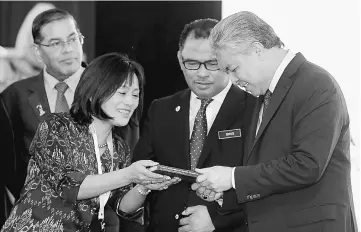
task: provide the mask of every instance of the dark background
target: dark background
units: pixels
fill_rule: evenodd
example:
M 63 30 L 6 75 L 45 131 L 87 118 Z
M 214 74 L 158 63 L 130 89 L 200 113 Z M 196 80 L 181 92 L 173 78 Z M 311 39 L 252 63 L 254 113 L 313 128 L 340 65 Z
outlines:
M 221 19 L 221 2 L 212 1 L 208 2 L 203 1 L 171 2 L 162 1 L 160 2 L 148 2 L 96 2 L 96 45 L 95 53 L 97 56 L 107 52 L 118 51 L 125 52 L 142 64 L 145 70 L 146 80 L 144 110 L 146 112 L 152 100 L 158 98 L 172 94 L 187 87 L 177 59 L 178 43 L 179 37 L 184 25 L 194 20 L 201 18 L 210 18 Z M 108 9 L 115 9 L 111 11 Z
M 83 49 L 87 56 L 87 62 L 102 54 L 109 52 L 122 52 L 141 63 L 144 68 L 146 77 L 144 112 L 142 122 L 152 100 L 172 94 L 187 87 L 187 86 L 177 60 L 178 42 L 180 34 L 185 24 L 200 18 L 208 18 L 221 19 L 221 1 L 119 1 L 102 1 L 97 2 L 83 1 L 78 2 L 48 1 L 57 7 L 67 10 L 74 16 L 78 23 L 81 31 L 86 38 Z M 26 15 L 37 2 L 18 2 L 0 1 L 0 45 L 4 47 L 14 47 L 17 34 Z

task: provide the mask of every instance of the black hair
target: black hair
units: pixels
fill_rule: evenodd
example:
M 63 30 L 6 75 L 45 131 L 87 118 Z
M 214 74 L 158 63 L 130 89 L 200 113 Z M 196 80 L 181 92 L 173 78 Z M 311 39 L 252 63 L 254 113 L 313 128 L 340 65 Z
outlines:
M 185 42 L 188 37 L 192 35 L 196 39 L 208 39 L 210 35 L 210 33 L 212 29 L 218 22 L 218 20 L 214 19 L 206 18 L 208 19 L 199 19 L 192 22 L 188 24 L 186 24 L 182 32 L 181 33 L 179 41 L 179 48 L 180 52 L 183 49 Z
M 142 66 L 134 60 L 129 59 L 127 55 L 116 53 L 107 53 L 95 59 L 87 66 L 82 74 L 79 82 L 75 91 L 73 104 L 70 110 L 71 115 L 79 124 L 88 125 L 93 121 L 92 115 L 93 116 L 101 120 L 107 120 L 112 119 L 101 108 L 102 104 L 108 99 L 127 81 L 131 86 L 133 80 L 133 76 L 136 75 L 139 83 L 139 105 L 131 117 L 129 124 L 137 126 L 142 113 L 143 106 L 144 86 L 144 74 Z
M 79 34 L 80 34 L 79 26 L 73 16 L 68 12 L 64 10 L 56 8 L 52 9 L 50 9 L 43 12 L 38 15 L 37 16 L 34 20 L 32 26 L 32 34 L 34 41 L 34 43 L 38 44 L 39 43 L 43 40 L 43 38 L 40 31 L 46 25 L 54 21 L 70 18 L 74 21 L 76 28 Z

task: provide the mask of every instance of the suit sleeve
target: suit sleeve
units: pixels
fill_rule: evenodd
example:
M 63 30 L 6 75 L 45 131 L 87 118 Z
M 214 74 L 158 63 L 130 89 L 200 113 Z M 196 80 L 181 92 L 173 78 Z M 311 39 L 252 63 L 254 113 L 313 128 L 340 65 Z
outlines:
M 311 96 L 306 96 L 300 103 L 300 108 L 293 117 L 293 126 L 292 149 L 289 154 L 278 159 L 252 166 L 241 166 L 236 168 L 235 173 L 235 182 L 238 202 L 241 203 L 266 197 L 270 195 L 302 189 L 315 183 L 321 178 L 328 164 L 340 136 L 345 119 L 345 104 L 337 90 L 334 87 L 330 89 L 321 88 L 313 90 Z M 260 156 L 267 156 L 267 154 L 260 154 Z
M 228 191 L 224 193 L 224 199 L 228 199 L 227 200 L 226 206 L 224 200 L 223 203 L 222 207 L 217 207 L 215 211 L 212 211 L 212 207 L 207 207 L 213 224 L 216 229 L 219 230 L 227 230 L 227 231 L 234 228 L 238 228 L 242 227 L 245 223 L 246 221 L 243 210 L 241 208 L 237 201 L 236 195 L 234 190 L 230 191 Z
M 3 173 L 2 177 L 6 187 L 7 187 L 17 200 L 19 198 L 21 189 L 24 185 L 18 183 L 24 183 L 21 177 L 17 175 L 16 160 L 21 157 L 16 152 L 16 143 L 15 128 L 12 126 L 18 121 L 19 114 L 17 106 L 18 99 L 16 94 L 10 86 L 0 94 L 0 117 L 1 127 L 0 138 L 1 156 L 3 160 L 1 163 L 1 169 Z M 4 178 L 7 176 L 11 176 L 13 178 Z

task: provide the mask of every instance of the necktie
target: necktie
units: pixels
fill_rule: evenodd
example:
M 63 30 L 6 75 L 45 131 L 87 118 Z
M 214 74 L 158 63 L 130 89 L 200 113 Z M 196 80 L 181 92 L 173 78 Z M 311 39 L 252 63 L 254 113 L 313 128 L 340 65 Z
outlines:
M 264 116 L 269 104 L 270 100 L 272 94 L 271 91 L 267 90 L 264 96 L 263 103 L 263 112 L 262 119 L 263 117 Z
M 191 170 L 193 170 L 196 168 L 198 160 L 201 154 L 204 143 L 207 133 L 207 125 L 206 112 L 206 108 L 213 99 L 201 99 L 201 106 L 198 112 L 197 113 L 194 124 L 190 142 L 190 150 L 191 166 Z
M 263 118 L 268 107 L 270 100 L 272 94 L 271 91 L 267 90 L 265 94 L 266 95 L 263 95 L 259 96 L 259 101 L 263 103 L 262 104 L 261 109 L 262 109 L 263 106 L 263 110 L 259 110 L 261 111 L 259 112 L 263 114 L 261 115 L 259 115 L 258 120 L 256 132 L 256 136 L 258 132 L 258 131 L 263 120 Z
M 68 112 L 69 110 L 69 106 L 67 102 L 64 94 L 67 89 L 68 89 L 68 85 L 66 83 L 62 82 L 58 82 L 55 86 L 55 88 L 58 92 L 56 102 L 55 109 L 55 113 L 64 112 Z

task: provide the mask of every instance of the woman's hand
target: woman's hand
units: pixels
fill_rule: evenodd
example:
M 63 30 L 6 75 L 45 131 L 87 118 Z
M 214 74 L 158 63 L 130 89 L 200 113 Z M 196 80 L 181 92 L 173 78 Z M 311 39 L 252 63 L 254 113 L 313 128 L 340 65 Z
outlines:
M 131 164 L 130 166 L 126 168 L 127 170 L 127 177 L 131 182 L 143 185 L 161 183 L 167 180 L 170 180 L 171 178 L 167 176 L 159 175 L 161 174 L 154 173 L 148 169 L 158 164 L 159 163 L 149 160 L 141 160 Z
M 168 188 L 168 187 L 181 181 L 182 180 L 178 177 L 175 177 L 169 180 L 166 180 L 162 182 L 156 183 L 152 183 L 144 185 L 142 186 L 146 189 L 153 190 L 163 190 Z

